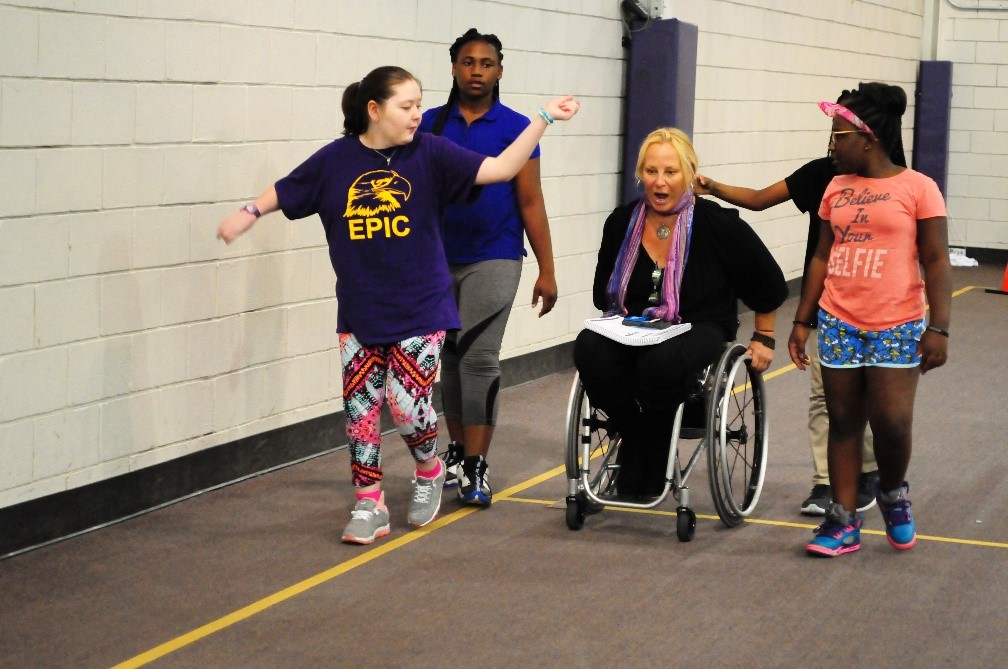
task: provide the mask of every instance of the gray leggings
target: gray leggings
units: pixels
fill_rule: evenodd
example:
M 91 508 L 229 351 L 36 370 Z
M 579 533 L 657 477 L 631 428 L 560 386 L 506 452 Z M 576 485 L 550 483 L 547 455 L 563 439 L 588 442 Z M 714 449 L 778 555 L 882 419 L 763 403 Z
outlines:
M 464 425 L 495 425 L 497 415 L 497 398 L 500 382 L 499 356 L 506 325 L 519 283 L 522 264 L 520 260 L 491 260 L 465 265 L 451 265 L 453 287 L 463 329 L 447 333 L 441 357 L 441 387 L 444 412 L 447 419 L 460 421 Z

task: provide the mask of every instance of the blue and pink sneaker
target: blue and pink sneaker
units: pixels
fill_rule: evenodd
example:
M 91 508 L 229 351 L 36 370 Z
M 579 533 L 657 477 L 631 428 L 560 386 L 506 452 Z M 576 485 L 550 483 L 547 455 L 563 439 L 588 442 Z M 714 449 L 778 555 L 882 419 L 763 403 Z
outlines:
M 806 546 L 807 553 L 813 556 L 832 557 L 859 550 L 861 546 L 860 531 L 864 519 L 860 514 L 852 515 L 841 505 L 834 502 L 828 507 L 825 520 L 814 532 L 814 538 Z
M 876 498 L 885 523 L 887 539 L 892 546 L 899 550 L 907 550 L 915 546 L 917 538 L 914 519 L 910 509 L 911 503 L 907 498 L 909 485 L 905 480 L 902 485 L 894 490 L 884 493 L 879 492 Z

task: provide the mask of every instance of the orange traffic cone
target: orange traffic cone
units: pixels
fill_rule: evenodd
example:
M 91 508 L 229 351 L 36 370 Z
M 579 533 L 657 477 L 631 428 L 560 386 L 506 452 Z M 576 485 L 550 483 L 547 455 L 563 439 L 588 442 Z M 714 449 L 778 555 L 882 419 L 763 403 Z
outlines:
M 1008 295 L 1008 265 L 1006 265 L 1005 273 L 1000 290 L 988 288 L 984 292 L 990 293 L 1003 294 Z

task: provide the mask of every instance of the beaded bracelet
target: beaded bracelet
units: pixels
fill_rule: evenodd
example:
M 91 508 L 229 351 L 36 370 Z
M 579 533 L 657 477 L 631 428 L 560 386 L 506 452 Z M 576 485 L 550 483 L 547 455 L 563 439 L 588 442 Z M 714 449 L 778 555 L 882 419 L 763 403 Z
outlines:
M 950 336 L 948 331 L 933 325 L 928 325 L 925 330 L 929 331 L 934 332 L 947 338 Z
M 540 116 L 549 124 L 553 124 L 555 120 L 543 107 L 539 107 L 539 112 Z

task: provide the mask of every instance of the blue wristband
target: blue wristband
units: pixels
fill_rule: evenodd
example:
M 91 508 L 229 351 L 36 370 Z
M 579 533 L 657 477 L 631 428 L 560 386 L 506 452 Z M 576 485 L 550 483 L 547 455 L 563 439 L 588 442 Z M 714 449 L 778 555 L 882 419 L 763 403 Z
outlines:
M 540 116 L 549 124 L 553 124 L 555 120 L 543 107 L 539 107 L 539 112 Z

